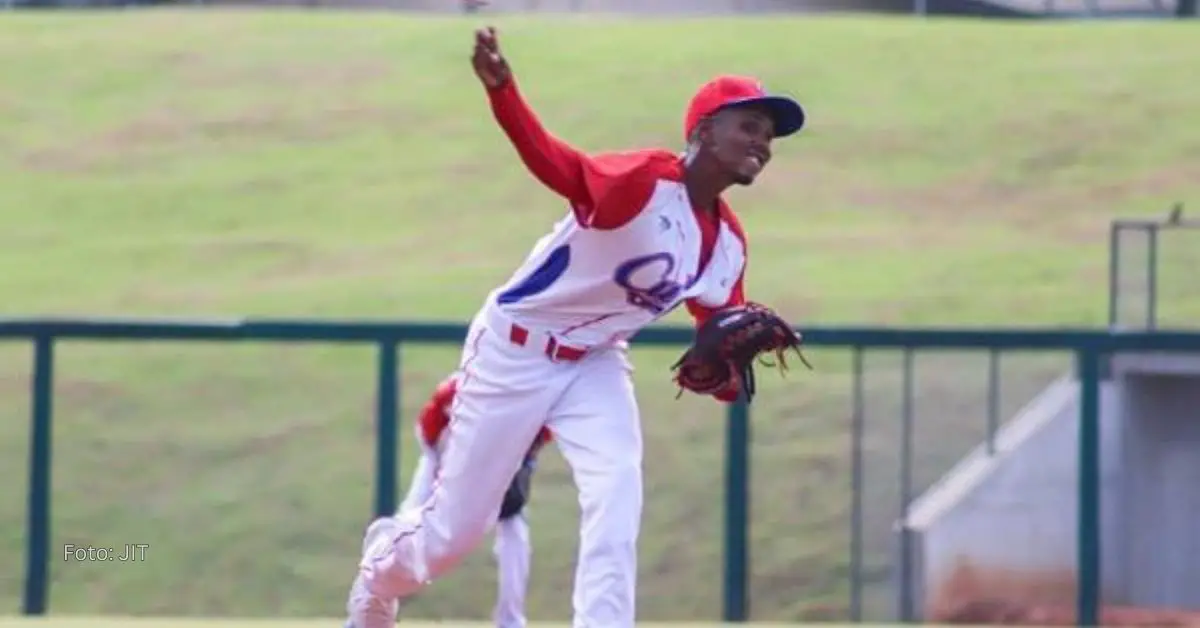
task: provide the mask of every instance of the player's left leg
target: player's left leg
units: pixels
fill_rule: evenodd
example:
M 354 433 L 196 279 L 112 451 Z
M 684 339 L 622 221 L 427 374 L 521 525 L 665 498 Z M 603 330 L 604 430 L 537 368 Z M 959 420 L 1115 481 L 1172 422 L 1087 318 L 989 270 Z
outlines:
M 476 318 L 460 361 L 461 376 L 450 411 L 450 421 L 439 450 L 438 478 L 429 497 L 419 507 L 404 510 L 394 518 L 400 524 L 395 534 L 388 535 L 387 542 L 371 549 L 359 564 L 367 589 L 382 599 L 407 598 L 458 567 L 466 556 L 477 547 L 494 527 L 508 486 L 521 467 L 526 452 L 545 423 L 549 408 L 573 380 L 579 363 L 550 361 L 540 347 L 516 344 L 511 324 L 500 333 L 497 321 Z M 390 628 L 363 625 L 359 628 Z
M 526 624 L 525 606 L 532 552 L 529 527 L 524 510 L 510 517 L 499 520 L 495 529 L 495 537 L 493 551 L 497 564 L 498 573 L 497 584 L 497 596 L 493 616 L 497 628 L 524 628 Z
M 360 616 L 360 622 L 366 625 L 391 625 L 395 623 L 399 609 L 405 600 L 386 600 L 372 594 L 366 587 L 362 573 L 358 572 L 352 584 L 347 598 L 347 612 L 351 617 Z M 398 510 L 414 507 L 424 502 L 431 493 L 436 474 L 437 452 L 422 442 L 422 453 L 414 470 L 408 491 Z M 375 520 L 367 529 L 362 545 L 362 556 L 368 555 L 372 550 L 373 545 L 384 542 L 396 533 L 394 529 L 398 524 L 394 518 L 383 518 Z M 347 628 L 358 628 L 348 619 L 346 624 Z M 419 443 L 421 436 L 418 430 L 416 438 Z
M 637 564 L 637 544 L 642 512 L 642 436 L 637 405 L 629 375 L 631 370 L 623 351 L 614 349 L 586 358 L 580 365 L 581 371 L 552 409 L 549 426 L 560 449 L 572 470 L 581 508 L 580 537 L 573 596 L 573 625 L 577 628 L 633 628 L 635 620 Z
M 407 494 L 397 509 L 398 512 L 415 507 L 425 501 L 431 493 L 436 474 L 437 454 L 436 450 L 422 443 L 421 447 L 422 453 L 414 470 Z M 418 432 L 418 443 L 420 437 Z

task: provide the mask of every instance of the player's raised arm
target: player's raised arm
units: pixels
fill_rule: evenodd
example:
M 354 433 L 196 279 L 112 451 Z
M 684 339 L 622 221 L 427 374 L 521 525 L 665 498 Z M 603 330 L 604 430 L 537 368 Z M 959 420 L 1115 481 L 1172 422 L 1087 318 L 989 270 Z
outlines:
M 543 184 L 569 201 L 579 223 L 584 227 L 602 229 L 618 228 L 632 218 L 649 199 L 659 174 L 666 166 L 662 156 L 641 151 L 590 156 L 554 136 L 546 129 L 520 94 L 507 62 L 500 50 L 494 28 L 477 30 L 472 63 L 476 73 L 486 88 L 494 115 L 529 170 Z
M 486 88 L 495 117 L 531 173 L 545 185 L 574 203 L 586 203 L 589 199 L 583 172 L 585 157 L 582 153 L 556 137 L 546 130 L 534 112 L 523 99 L 517 87 L 507 62 L 500 50 L 494 27 L 477 30 L 472 63 L 476 73 Z

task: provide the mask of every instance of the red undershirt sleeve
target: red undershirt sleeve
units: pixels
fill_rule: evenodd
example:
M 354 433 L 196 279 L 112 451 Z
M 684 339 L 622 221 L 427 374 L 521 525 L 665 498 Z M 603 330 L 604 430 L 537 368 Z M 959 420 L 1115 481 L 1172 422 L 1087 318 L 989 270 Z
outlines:
M 718 307 L 708 307 L 693 299 L 686 300 L 686 307 L 693 320 L 697 329 L 703 326 L 716 312 L 726 308 L 745 304 L 746 300 L 744 287 L 745 269 L 745 263 L 742 268 L 726 302 Z M 721 214 L 727 221 L 730 228 L 738 239 L 742 242 L 748 257 L 748 246 L 744 231 L 736 217 L 723 206 Z M 716 392 L 712 396 L 720 401 L 729 403 L 737 400 L 741 388 L 735 385 L 724 390 Z
M 622 226 L 636 215 L 651 197 L 657 179 L 653 160 L 647 152 L 621 153 L 589 156 L 554 136 L 546 129 L 520 93 L 514 80 L 510 79 L 503 86 L 487 90 L 493 114 L 527 168 L 541 183 L 570 202 L 574 214 L 580 225 L 587 228 L 610 229 Z
M 698 303 L 695 299 L 691 299 L 686 302 L 687 310 L 694 320 L 695 327 L 698 329 L 702 326 L 718 311 L 725 308 L 745 304 L 745 300 L 743 283 L 744 277 L 744 270 L 738 278 L 731 292 L 729 300 L 721 306 L 716 308 L 710 308 Z M 741 388 L 735 386 L 713 393 L 713 397 L 723 402 L 730 403 L 736 401 Z

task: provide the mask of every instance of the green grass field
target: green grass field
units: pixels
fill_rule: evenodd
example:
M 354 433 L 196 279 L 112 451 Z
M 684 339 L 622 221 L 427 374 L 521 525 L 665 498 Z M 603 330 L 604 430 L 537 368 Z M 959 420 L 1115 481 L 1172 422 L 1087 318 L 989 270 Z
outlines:
M 464 320 L 565 209 L 526 174 L 494 124 L 467 62 L 473 22 L 457 18 L 417 19 L 388 13 L 124 12 L 105 14 L 14 14 L 0 20 L 0 315 L 270 316 Z M 806 325 L 1103 325 L 1108 220 L 1161 212 L 1171 201 L 1200 197 L 1200 88 L 1195 27 L 1181 23 L 1011 23 L 835 17 L 625 22 L 612 19 L 501 19 L 501 37 L 525 92 L 552 130 L 589 151 L 652 144 L 679 147 L 684 103 L 697 85 L 717 72 L 753 73 L 808 103 L 811 131 L 775 146 L 775 160 L 757 184 L 729 195 L 753 242 L 748 291 Z M 54 546 L 149 544 L 146 562 L 122 565 L 66 563 L 54 556 L 51 611 L 71 614 L 337 616 L 370 506 L 374 354 L 366 348 L 72 343 L 58 354 Z M 819 350 L 816 373 L 765 382 L 754 418 L 752 604 L 758 620 L 840 619 L 847 603 L 849 483 L 847 355 Z M 675 350 L 635 351 L 648 450 L 640 609 L 645 620 L 717 618 L 720 609 L 722 418 L 720 407 L 696 398 L 675 399 L 666 371 Z M 915 481 L 925 486 L 984 435 L 985 356 L 919 355 Z M 868 359 L 867 600 L 874 617 L 888 610 L 888 529 L 898 507 L 899 357 L 873 353 Z M 22 570 L 29 349 L 0 345 L 0 473 L 9 480 L 0 495 L 1 613 L 18 609 Z M 535 486 L 533 619 L 567 619 L 577 520 L 573 489 L 558 454 L 550 454 Z M 419 618 L 486 618 L 494 579 L 483 547 L 463 569 L 430 589 L 408 612 Z M 1004 362 L 1003 413 L 1011 413 L 1068 363 L 1066 356 L 1016 356 Z M 405 348 L 403 406 L 406 418 L 457 358 L 455 349 Z M 1165 310 L 1182 322 L 1200 317 L 1200 295 L 1186 290 L 1200 234 L 1164 253 L 1178 283 L 1164 285 Z

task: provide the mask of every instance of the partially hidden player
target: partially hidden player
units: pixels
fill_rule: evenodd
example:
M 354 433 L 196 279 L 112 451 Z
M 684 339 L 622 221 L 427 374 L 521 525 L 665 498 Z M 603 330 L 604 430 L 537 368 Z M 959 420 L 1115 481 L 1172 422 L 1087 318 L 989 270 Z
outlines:
M 497 567 L 497 596 L 492 615 L 496 628 L 522 628 L 526 626 L 525 603 L 528 586 L 531 556 L 530 530 L 525 509 L 531 490 L 531 483 L 539 452 L 553 439 L 549 429 L 543 427 L 526 453 L 521 465 L 505 493 L 495 522 L 493 552 Z M 439 463 L 446 441 L 446 431 L 457 386 L 457 378 L 451 375 L 440 382 L 418 414 L 414 430 L 421 453 L 406 495 L 397 512 L 420 507 L 431 495 L 438 475 Z M 356 604 L 356 596 L 368 595 L 359 580 L 351 588 L 350 608 Z M 386 528 L 374 527 L 364 539 L 364 549 Z M 395 609 L 385 609 L 393 622 L 399 607 L 405 600 L 395 600 Z M 354 627 L 353 621 L 349 621 L 346 626 Z
M 393 601 L 410 596 L 455 567 L 483 540 L 532 441 L 547 426 L 574 475 L 581 515 L 573 594 L 573 625 L 578 628 L 632 628 L 635 622 L 638 539 L 643 501 L 643 440 L 627 354 L 629 337 L 683 304 L 700 330 L 746 304 L 743 285 L 748 249 L 740 222 L 721 195 L 733 185 L 751 185 L 771 160 L 773 140 L 793 134 L 805 125 L 805 110 L 789 97 L 768 94 L 756 79 L 722 75 L 699 87 L 683 114 L 683 153 L 657 148 L 587 155 L 548 132 L 523 98 L 493 28 L 476 31 L 472 62 L 497 122 L 534 178 L 565 200 L 569 210 L 539 242 L 509 280 L 490 293 L 470 324 L 459 366 L 461 374 L 434 489 L 424 502 L 372 523 L 359 569 L 363 595 L 351 601 L 350 616 L 354 628 L 386 628 L 395 620 Z M 742 394 L 742 378 L 732 377 L 703 393 L 729 403 Z M 730 325 L 758 315 L 750 310 L 727 319 Z M 628 94 L 627 107 L 642 107 L 636 94 Z

